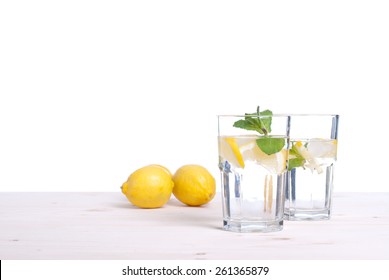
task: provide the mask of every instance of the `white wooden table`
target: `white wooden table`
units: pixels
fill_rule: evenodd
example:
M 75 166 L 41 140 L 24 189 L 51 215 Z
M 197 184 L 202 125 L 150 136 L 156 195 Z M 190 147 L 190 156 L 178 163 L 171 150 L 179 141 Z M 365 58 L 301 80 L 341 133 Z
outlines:
M 215 259 L 219 260 L 224 259 L 299 259 L 389 259 L 389 193 L 335 193 L 332 219 L 328 221 L 306 222 L 295 222 L 285 221 L 283 231 L 271 233 L 240 233 L 226 232 L 221 229 L 222 219 L 220 195 L 208 205 L 196 208 L 184 206 L 172 198 L 168 204 L 159 209 L 139 209 L 131 205 L 121 193 L 15 193 L 0 192 L 0 259 L 6 260 L 19 259 L 104 259 L 167 259 Z

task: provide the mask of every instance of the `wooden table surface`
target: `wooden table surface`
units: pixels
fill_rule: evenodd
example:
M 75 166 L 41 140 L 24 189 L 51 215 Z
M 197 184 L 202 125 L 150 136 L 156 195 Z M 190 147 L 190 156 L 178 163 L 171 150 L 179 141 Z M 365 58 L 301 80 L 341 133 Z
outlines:
M 208 205 L 201 207 L 187 207 L 172 198 L 162 209 L 139 209 L 131 205 L 121 193 L 93 192 L 66 193 L 54 192 L 43 192 L 19 193 L 0 192 L 0 260 L 23 259 L 75 259 L 107 260 L 130 259 L 142 260 L 147 259 L 190 259 L 214 260 L 231 259 L 265 259 L 269 260 L 306 259 L 347 259 L 351 260 L 364 259 L 389 259 L 389 193 L 335 193 L 332 219 L 328 221 L 302 222 L 285 221 L 283 231 L 271 233 L 234 233 L 221 230 L 222 218 L 220 194 Z

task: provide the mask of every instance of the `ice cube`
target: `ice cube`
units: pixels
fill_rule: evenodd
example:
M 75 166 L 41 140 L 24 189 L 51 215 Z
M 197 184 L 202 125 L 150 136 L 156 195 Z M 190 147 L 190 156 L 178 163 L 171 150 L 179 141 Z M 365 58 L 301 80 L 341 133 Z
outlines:
M 330 139 L 312 139 L 308 142 L 307 149 L 313 158 L 319 158 L 324 158 L 322 157 L 329 158 L 327 157 L 336 158 L 337 144 L 336 140 Z

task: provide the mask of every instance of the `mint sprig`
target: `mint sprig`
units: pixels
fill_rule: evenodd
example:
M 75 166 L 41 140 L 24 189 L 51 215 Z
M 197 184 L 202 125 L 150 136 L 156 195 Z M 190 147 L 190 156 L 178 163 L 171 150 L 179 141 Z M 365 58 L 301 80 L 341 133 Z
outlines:
M 304 165 L 305 163 L 305 159 L 300 153 L 297 149 L 294 143 L 293 142 L 292 147 L 289 151 L 289 156 L 288 171 L 292 170 L 294 168 L 300 167 Z M 293 158 L 290 157 L 294 156 L 293 157 Z
M 266 135 L 271 132 L 271 123 L 272 119 L 268 116 L 272 116 L 272 112 L 270 110 L 266 110 L 262 112 L 259 111 L 259 106 L 256 113 L 250 113 L 252 114 L 245 113 L 245 116 L 243 120 L 239 120 L 235 122 L 233 126 L 239 128 L 249 130 L 257 131 L 258 133 Z M 261 118 L 261 116 L 265 117 L 267 118 Z
M 256 113 L 246 114 L 245 115 L 244 119 L 236 121 L 233 125 L 235 127 L 247 130 L 256 131 L 260 134 L 264 136 L 256 140 L 257 146 L 265 153 L 269 155 L 279 152 L 284 147 L 285 141 L 283 138 L 274 138 L 268 135 L 271 131 L 272 117 L 273 113 L 269 110 L 265 110 L 261 112 L 258 105 Z

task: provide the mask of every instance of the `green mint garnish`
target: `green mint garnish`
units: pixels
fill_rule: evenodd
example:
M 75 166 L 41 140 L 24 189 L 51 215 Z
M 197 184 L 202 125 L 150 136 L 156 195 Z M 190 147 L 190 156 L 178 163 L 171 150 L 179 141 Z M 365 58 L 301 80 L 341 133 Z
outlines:
M 293 159 L 289 159 L 288 164 L 288 171 L 290 171 L 294 168 L 300 167 L 304 165 L 305 161 L 304 159 L 296 158 L 291 158 Z
M 291 149 L 289 151 L 289 157 L 288 171 L 292 170 L 294 168 L 300 167 L 304 165 L 305 163 L 305 159 L 296 148 L 295 144 L 293 144 Z M 294 158 L 290 158 L 292 156 L 294 156 Z
M 257 131 L 258 133 L 266 135 L 271 132 L 271 121 L 272 121 L 271 117 L 267 117 L 265 116 L 272 116 L 272 112 L 269 110 L 267 110 L 260 112 L 258 107 L 256 113 L 252 113 L 250 114 L 246 113 L 244 118 L 245 119 L 236 121 L 233 126 L 238 128 Z M 263 117 L 267 118 L 261 118 L 261 116 Z
M 258 146 L 262 151 L 268 155 L 270 155 L 278 152 L 281 151 L 285 144 L 285 140 L 282 138 L 273 138 L 268 136 L 264 136 L 256 140 L 256 142 Z
M 273 115 L 271 110 L 260 111 L 258 105 L 256 113 L 246 114 L 243 120 L 239 120 L 234 123 L 233 126 L 238 128 L 255 131 L 264 136 L 260 138 L 256 141 L 258 147 L 265 153 L 269 155 L 276 153 L 282 150 L 284 146 L 285 142 L 283 138 L 274 138 L 267 136 L 271 131 L 272 115 Z

